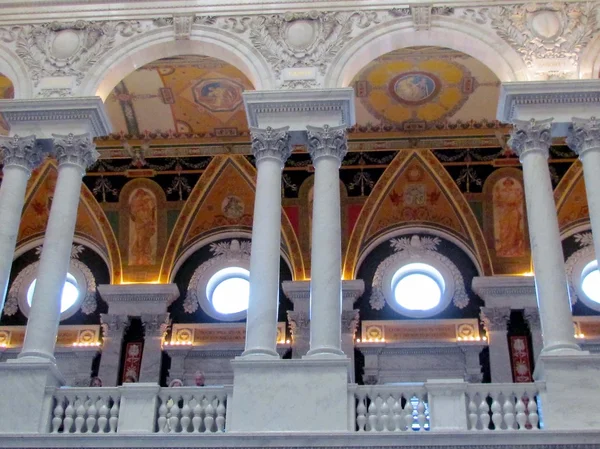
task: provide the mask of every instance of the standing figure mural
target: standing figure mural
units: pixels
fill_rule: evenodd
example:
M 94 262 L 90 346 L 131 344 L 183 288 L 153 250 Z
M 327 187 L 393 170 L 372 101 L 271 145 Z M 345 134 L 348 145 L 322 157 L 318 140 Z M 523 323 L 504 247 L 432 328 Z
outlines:
M 157 235 L 157 221 L 156 198 L 150 190 L 139 188 L 131 193 L 128 203 L 130 224 L 129 227 L 129 265 L 153 265 L 156 261 Z
M 515 179 L 511 177 L 504 177 L 495 182 L 493 189 L 493 206 L 494 228 L 494 237 L 496 256 L 501 257 L 520 257 L 524 255 L 526 251 L 524 212 L 524 202 L 523 189 L 520 183 Z

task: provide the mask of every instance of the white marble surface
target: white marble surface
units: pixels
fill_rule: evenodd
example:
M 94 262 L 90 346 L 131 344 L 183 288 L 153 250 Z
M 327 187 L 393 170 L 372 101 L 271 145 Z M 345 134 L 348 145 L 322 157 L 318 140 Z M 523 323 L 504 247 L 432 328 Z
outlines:
M 121 400 L 118 427 L 118 433 L 150 433 L 154 432 L 156 424 L 156 415 L 158 400 L 158 394 L 160 390 L 158 383 L 125 383 L 119 389 L 121 393 Z
M 227 428 L 229 432 L 271 432 L 284 431 L 291 432 L 306 431 L 349 431 L 347 373 L 349 360 L 345 359 L 261 360 L 245 360 L 238 358 L 232 364 L 234 371 L 234 383 L 232 401 L 228 405 Z
M 143 313 L 146 314 L 165 314 L 169 305 L 179 297 L 179 291 L 176 284 L 111 284 L 109 285 L 98 285 L 98 291 L 103 300 L 109 304 L 108 313 L 115 315 L 132 316 L 139 316 Z
M 463 431 L 467 429 L 467 422 L 466 397 L 465 395 L 467 384 L 463 379 L 430 379 L 425 383 L 425 387 L 428 393 L 429 403 L 430 423 L 432 431 Z
M 576 429 L 600 429 L 599 409 L 600 399 L 600 355 L 581 352 L 574 355 L 567 353 L 543 354 L 539 357 L 534 375 L 536 380 L 545 382 L 546 387 L 545 391 L 541 391 L 541 407 L 542 413 L 541 420 L 544 429 L 553 430 Z
M 139 378 L 140 382 L 147 382 L 160 383 L 160 375 L 162 359 L 162 337 L 149 336 L 145 336 L 141 363 L 140 368 L 140 376 Z
M 58 387 L 66 383 L 54 363 L 48 361 L 30 362 L 15 359 L 4 363 L 0 363 L 0 433 L 30 433 L 47 432 L 49 428 L 49 422 L 51 410 L 50 397 L 46 393 L 46 387 Z

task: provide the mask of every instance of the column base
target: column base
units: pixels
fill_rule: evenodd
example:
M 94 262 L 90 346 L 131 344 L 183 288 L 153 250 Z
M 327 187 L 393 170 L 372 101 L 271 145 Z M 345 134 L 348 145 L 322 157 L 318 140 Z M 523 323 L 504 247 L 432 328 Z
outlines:
M 589 429 L 600 429 L 600 422 L 597 418 L 598 405 L 600 401 L 600 355 L 590 354 L 586 351 L 578 351 L 578 353 L 569 352 L 565 353 L 542 353 L 538 360 L 534 375 L 535 380 L 545 382 L 545 388 L 540 389 L 540 401 L 541 409 L 540 422 L 543 428 L 548 430 Z
M 323 347 L 321 348 L 317 348 L 309 350 L 303 358 L 347 358 L 346 354 L 340 349 L 334 348 Z
M 256 348 L 254 349 L 246 350 L 238 357 L 235 359 L 280 359 L 279 354 L 275 351 L 270 349 L 262 348 Z
M 265 432 L 274 431 L 297 432 L 330 432 L 355 430 L 349 428 L 348 407 L 349 408 L 347 374 L 349 362 L 348 358 L 332 360 L 317 359 L 287 360 L 249 360 L 241 357 L 232 361 L 234 376 L 233 395 L 228 405 L 227 432 Z
M 54 363 L 44 360 L 37 359 L 33 361 L 23 359 L 12 359 L 4 363 L 0 363 L 0 396 L 3 402 L 0 408 L 0 433 L 48 433 L 52 411 L 52 394 L 46 394 L 46 387 L 61 387 L 66 382 Z
M 49 363 L 56 364 L 55 356 L 51 355 L 42 352 L 32 351 L 22 352 L 17 355 L 17 359 L 15 359 L 15 362 L 34 363 Z

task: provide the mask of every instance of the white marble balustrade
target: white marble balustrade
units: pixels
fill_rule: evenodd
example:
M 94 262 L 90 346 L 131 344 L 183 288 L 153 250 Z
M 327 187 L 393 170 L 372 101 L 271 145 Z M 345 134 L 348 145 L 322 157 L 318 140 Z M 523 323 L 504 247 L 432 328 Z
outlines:
M 543 388 L 543 384 L 523 383 L 519 384 L 507 383 L 505 384 L 471 384 L 467 386 L 467 398 L 468 404 L 467 409 L 469 429 L 474 431 L 481 430 L 486 431 L 490 430 L 501 431 L 526 430 L 539 430 L 539 416 L 538 401 L 539 389 Z
M 175 388 L 161 388 L 159 395 L 159 403 L 156 432 L 161 433 L 181 434 L 192 433 L 225 433 L 227 397 L 227 390 L 223 387 L 177 387 Z
M 74 434 L 90 434 L 117 433 L 120 401 L 120 393 L 118 388 L 66 388 L 57 388 L 53 394 L 53 405 L 51 423 L 51 433 Z
M 405 383 L 407 384 L 395 385 L 357 386 L 354 393 L 355 399 L 355 405 L 356 427 L 359 432 L 387 432 L 420 431 L 429 430 L 429 416 L 426 391 L 423 383 Z

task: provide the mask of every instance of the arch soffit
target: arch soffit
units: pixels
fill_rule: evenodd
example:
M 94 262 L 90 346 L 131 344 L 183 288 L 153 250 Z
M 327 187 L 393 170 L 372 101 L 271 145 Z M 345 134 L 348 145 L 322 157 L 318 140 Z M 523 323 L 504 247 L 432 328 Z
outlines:
M 474 23 L 467 23 L 459 19 L 439 18 L 431 26 L 431 30 L 415 32 L 412 21 L 409 19 L 387 23 L 374 27 L 357 36 L 334 60 L 325 78 L 325 87 L 348 87 L 352 80 L 368 63 L 385 54 L 398 49 L 417 46 L 428 46 L 445 47 L 462 52 L 478 60 L 486 66 L 503 82 L 529 80 L 528 69 L 520 57 L 510 46 L 494 33 Z
M 182 246 L 184 238 L 198 210 L 209 193 L 213 184 L 219 177 L 226 165 L 230 163 L 235 165 L 251 186 L 255 187 L 255 178 L 256 172 L 252 164 L 242 156 L 226 156 L 220 155 L 213 158 L 196 184 L 184 206 L 171 233 L 162 263 L 160 273 L 160 282 L 166 282 L 174 275 L 176 264 L 184 256 L 179 253 L 183 250 L 183 254 L 189 254 L 190 248 L 183 249 Z M 282 235 L 289 257 L 288 262 L 294 279 L 304 279 L 305 274 L 298 239 L 286 214 L 282 211 Z M 192 246 L 197 247 L 198 241 Z M 226 234 L 220 232 L 221 236 Z
M 77 234 L 73 237 L 75 242 L 79 241 L 83 244 L 89 247 L 99 254 L 105 261 L 109 270 L 110 279 L 112 283 L 120 283 L 122 279 L 122 265 L 119 247 L 116 237 L 110 224 L 104 212 L 87 186 L 82 183 L 80 200 L 86 208 L 96 223 L 104 241 L 105 248 L 101 248 L 82 235 Z M 48 158 L 43 165 L 33 172 L 26 191 L 25 200 L 23 210 L 25 210 L 37 191 L 38 188 L 45 179 L 50 170 L 57 170 L 57 166 L 54 160 Z M 31 241 L 29 240 L 21 245 L 17 244 L 18 249 L 30 245 Z
M 587 46 L 584 50 L 581 55 L 579 67 L 579 79 L 593 79 L 598 78 L 598 74 L 600 74 L 600 35 L 598 35 Z
M 172 29 L 168 27 L 146 32 L 127 40 L 124 44 L 105 55 L 99 62 L 89 69 L 88 75 L 82 82 L 78 89 L 78 96 L 99 96 L 104 100 L 118 83 L 128 75 L 137 69 L 149 63 L 163 58 L 186 55 L 200 55 L 214 57 L 233 65 L 245 74 L 257 90 L 273 88 L 273 75 L 261 54 L 247 42 L 232 34 L 224 31 L 204 27 L 193 30 L 189 40 L 174 40 Z
M 580 180 L 583 176 L 583 167 L 580 160 L 578 158 L 569 168 L 563 176 L 554 191 L 554 199 L 556 204 L 557 212 L 558 213 L 568 199 L 573 188 Z
M 491 260 L 482 231 L 471 209 L 464 196 L 446 170 L 430 151 L 412 151 L 400 151 L 388 166 L 375 186 L 364 204 L 349 240 L 348 249 L 344 260 L 343 273 L 345 279 L 355 279 L 359 259 L 365 252 L 365 236 L 390 187 L 397 179 L 411 160 L 416 157 L 423 164 L 427 167 L 436 180 L 441 189 L 445 190 L 448 199 L 461 220 L 471 242 L 472 250 L 475 254 L 474 265 L 485 275 L 492 275 L 492 269 Z M 416 227 L 411 223 L 415 230 L 422 227 Z M 462 245 L 469 247 L 466 241 Z M 377 239 L 381 239 L 380 235 Z
M 27 68 L 23 62 L 15 53 L 1 45 L 0 46 L 0 73 L 10 79 L 14 89 L 14 99 L 28 99 L 33 97 L 33 86 Z

